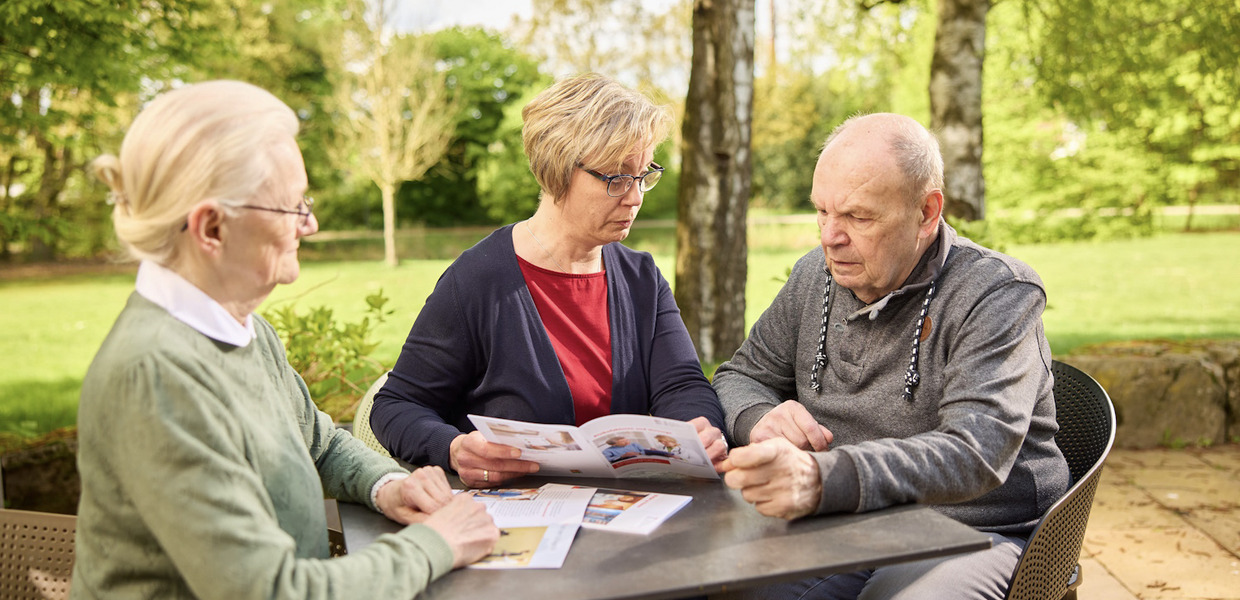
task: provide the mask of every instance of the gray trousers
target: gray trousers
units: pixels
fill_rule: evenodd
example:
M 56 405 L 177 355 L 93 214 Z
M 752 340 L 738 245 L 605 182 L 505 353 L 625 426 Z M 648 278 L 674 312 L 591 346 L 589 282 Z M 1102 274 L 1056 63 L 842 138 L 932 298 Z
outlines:
M 1009 581 L 1027 541 L 1026 537 L 1011 537 L 989 532 L 993 544 L 989 550 L 893 565 L 862 571 L 818 577 L 735 592 L 710 598 L 733 600 L 767 599 L 772 600 L 911 600 L 938 599 L 1001 600 L 1005 597 Z

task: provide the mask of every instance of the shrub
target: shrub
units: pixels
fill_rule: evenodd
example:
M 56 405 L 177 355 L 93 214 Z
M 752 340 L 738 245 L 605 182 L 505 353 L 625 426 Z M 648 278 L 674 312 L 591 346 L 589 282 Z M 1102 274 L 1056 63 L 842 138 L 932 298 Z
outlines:
M 380 291 L 365 297 L 367 308 L 361 320 L 355 323 L 337 323 L 332 309 L 324 306 L 313 307 L 303 314 L 292 303 L 264 312 L 263 316 L 274 325 L 284 343 L 289 362 L 303 377 L 317 406 L 336 421 L 351 421 L 359 400 L 371 383 L 389 368 L 370 356 L 379 344 L 371 340 L 375 328 L 394 312 L 384 308 L 389 299 Z

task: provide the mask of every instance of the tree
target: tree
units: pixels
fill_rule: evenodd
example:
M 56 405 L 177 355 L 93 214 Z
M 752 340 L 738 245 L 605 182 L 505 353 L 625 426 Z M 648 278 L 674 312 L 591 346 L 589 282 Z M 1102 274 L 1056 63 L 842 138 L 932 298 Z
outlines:
M 982 220 L 985 215 L 985 183 L 982 168 L 983 140 L 982 91 L 983 62 L 985 55 L 986 19 L 991 0 L 938 0 L 938 25 L 933 54 L 929 92 L 932 117 L 931 129 L 938 132 L 945 169 L 944 195 L 946 199 L 945 214 L 965 220 Z
M 381 193 L 384 218 L 385 261 L 393 267 L 398 264 L 395 242 L 395 199 L 397 188 L 402 182 L 419 179 L 440 160 L 452 139 L 457 106 L 455 97 L 449 92 L 443 75 L 438 69 L 428 38 L 409 35 L 391 35 L 385 31 L 393 0 L 381 0 L 368 7 L 363 0 L 356 0 L 349 3 L 349 15 L 339 47 L 341 72 L 335 99 L 341 143 L 337 148 L 346 153 L 352 167 L 376 185 Z
M 479 28 L 450 28 L 433 33 L 434 53 L 442 66 L 447 83 L 458 99 L 460 108 L 455 118 L 455 135 L 444 157 L 421 181 L 403 187 L 398 198 L 400 209 L 431 226 L 449 226 L 467 223 L 492 223 L 497 216 L 510 212 L 504 207 L 525 202 L 536 203 L 538 187 L 529 170 L 522 151 L 520 110 L 530 98 L 521 99 L 529 92 L 546 86 L 547 77 L 538 72 L 538 61 L 506 42 L 499 36 Z M 509 181 L 488 180 L 484 185 L 481 178 L 483 173 L 515 178 Z M 484 189 L 492 196 L 483 199 Z M 532 212 L 521 210 L 522 218 Z
M 185 72 L 185 66 L 227 52 L 233 40 L 222 0 L 187 0 L 175 3 L 134 0 L 63 2 L 52 0 L 8 0 L 0 4 L 0 81 L 5 95 L 0 101 L 0 158 L 5 158 L 0 195 L 0 254 L 6 254 L 10 242 L 22 243 L 36 260 L 59 257 L 67 237 L 79 226 L 100 227 L 101 194 L 87 195 L 80 179 L 84 165 L 105 145 L 113 152 L 121 129 L 136 110 L 140 93 L 150 94 L 161 90 L 164 80 Z M 65 197 L 70 190 L 77 192 L 74 198 Z
M 689 63 L 692 49 L 690 38 L 691 20 L 688 0 L 672 0 L 664 12 L 657 12 L 647 3 L 635 3 L 631 0 L 533 0 L 532 18 L 519 27 L 518 35 L 523 47 L 540 56 L 547 71 L 559 77 L 585 72 L 599 72 L 631 85 L 655 89 L 678 96 L 684 92 L 685 65 Z
M 684 320 L 701 360 L 713 363 L 731 356 L 745 338 L 745 295 L 747 271 L 747 214 L 751 177 L 750 141 L 754 91 L 754 4 L 743 0 L 695 0 L 693 11 L 693 56 L 682 136 L 682 171 L 680 180 L 675 295 Z
M 1084 130 L 1129 131 L 1151 157 L 1144 169 L 1158 185 L 1144 190 L 1136 198 L 1157 203 L 1195 204 L 1203 198 L 1221 199 L 1231 195 L 1240 183 L 1240 114 L 1234 101 L 1240 93 L 1240 46 L 1235 43 L 1240 30 L 1240 13 L 1234 0 L 1153 0 L 1137 3 L 1051 0 L 1028 0 L 1026 18 L 1044 24 L 1034 42 L 1037 59 L 1037 88 L 1048 105 L 1055 106 Z

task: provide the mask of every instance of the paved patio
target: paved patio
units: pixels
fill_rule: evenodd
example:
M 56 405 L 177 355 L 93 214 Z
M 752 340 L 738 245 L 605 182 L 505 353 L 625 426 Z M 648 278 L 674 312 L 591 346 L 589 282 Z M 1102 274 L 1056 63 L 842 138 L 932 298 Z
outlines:
M 1083 600 L 1185 599 L 1240 600 L 1240 444 L 1227 444 L 1205 449 L 1113 450 L 1107 460 L 1090 517 L 1082 553 L 1083 583 L 1077 594 Z

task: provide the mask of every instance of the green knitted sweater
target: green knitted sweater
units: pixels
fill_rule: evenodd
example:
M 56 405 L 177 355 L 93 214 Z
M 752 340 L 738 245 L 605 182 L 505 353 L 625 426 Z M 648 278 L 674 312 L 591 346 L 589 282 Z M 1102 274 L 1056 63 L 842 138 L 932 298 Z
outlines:
M 82 485 L 71 596 L 75 598 L 410 598 L 451 569 L 452 553 L 444 539 L 426 526 L 413 525 L 345 558 L 330 559 L 323 496 L 371 505 L 370 489 L 383 474 L 403 471 L 394 461 L 376 455 L 317 411 L 300 376 L 289 366 L 279 339 L 270 324 L 255 315 L 256 340 L 240 348 L 204 336 L 134 292 L 104 342 L 84 379 L 79 412 L 79 467 Z

